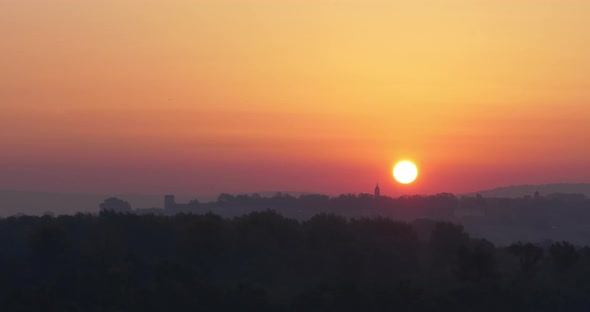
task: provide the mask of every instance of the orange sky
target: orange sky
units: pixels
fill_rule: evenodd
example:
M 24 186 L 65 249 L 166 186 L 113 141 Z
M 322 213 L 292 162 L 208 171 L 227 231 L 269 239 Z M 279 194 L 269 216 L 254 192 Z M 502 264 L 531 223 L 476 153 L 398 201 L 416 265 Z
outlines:
M 312 191 L 334 194 L 345 192 L 371 192 L 376 180 L 381 181 L 383 194 L 463 192 L 510 184 L 590 181 L 590 1 L 580 0 L 551 1 L 531 0 L 427 0 L 419 1 L 371 0 L 213 0 L 209 1 L 151 0 L 0 0 L 0 189 L 48 190 L 52 191 L 210 194 L 275 190 Z M 413 186 L 399 186 L 391 179 L 391 166 L 402 157 L 416 161 L 422 173 Z

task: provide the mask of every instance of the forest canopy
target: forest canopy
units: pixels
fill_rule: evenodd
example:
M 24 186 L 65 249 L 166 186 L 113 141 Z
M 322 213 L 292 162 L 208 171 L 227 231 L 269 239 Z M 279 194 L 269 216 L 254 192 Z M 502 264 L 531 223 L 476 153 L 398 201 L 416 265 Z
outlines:
M 498 247 L 486 240 L 471 238 L 459 224 L 421 220 L 407 223 L 380 217 L 351 219 L 331 214 L 319 214 L 305 221 L 287 218 L 273 211 L 254 212 L 237 218 L 223 218 L 214 214 L 163 216 L 126 214 L 105 210 L 98 215 L 80 214 L 74 216 L 12 217 L 0 220 L 0 307 L 4 311 L 320 311 L 519 311 L 527 310 L 544 311 L 566 310 L 581 311 L 590 304 L 590 249 L 562 242 L 544 244 L 516 243 L 506 247 Z

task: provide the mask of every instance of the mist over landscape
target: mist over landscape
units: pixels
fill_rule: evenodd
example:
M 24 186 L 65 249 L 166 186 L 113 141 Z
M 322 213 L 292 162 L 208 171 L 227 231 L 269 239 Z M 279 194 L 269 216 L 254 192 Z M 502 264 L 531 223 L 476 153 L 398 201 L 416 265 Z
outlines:
M 114 198 L 126 203 L 130 207 L 119 212 L 142 215 L 151 214 L 165 216 L 173 216 L 180 213 L 197 214 L 213 213 L 226 218 L 241 217 L 252 212 L 275 211 L 283 216 L 304 221 L 320 213 L 336 214 L 348 218 L 383 217 L 412 222 L 421 220 L 454 222 L 463 225 L 470 235 L 487 239 L 497 244 L 505 245 L 519 241 L 527 242 L 568 241 L 581 245 L 590 245 L 590 231 L 583 220 L 590 219 L 590 197 L 590 184 L 551 184 L 547 185 L 528 185 L 504 187 L 467 194 L 406 195 L 395 198 L 364 193 L 358 194 L 346 194 L 330 196 L 311 193 L 283 192 L 265 192 L 249 194 L 222 194 L 218 196 L 174 196 L 174 203 L 170 205 L 165 202 L 164 195 L 100 195 L 5 191 L 0 193 L 0 204 L 4 209 L 4 217 L 24 215 L 74 215 L 78 213 L 98 214 L 105 199 Z
M 466 0 L 0 0 L 0 311 L 134 312 L 189 311 L 317 312 L 462 311 L 590 311 L 590 71 L 590 1 Z

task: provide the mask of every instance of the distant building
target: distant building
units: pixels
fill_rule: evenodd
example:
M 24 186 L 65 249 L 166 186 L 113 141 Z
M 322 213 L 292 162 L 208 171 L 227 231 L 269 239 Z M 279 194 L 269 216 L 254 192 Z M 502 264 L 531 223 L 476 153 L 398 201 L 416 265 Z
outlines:
M 380 193 L 380 189 L 378 183 L 377 184 L 374 191 L 374 196 L 375 198 L 379 198 L 381 194 Z
M 165 195 L 164 200 L 164 209 L 171 209 L 175 208 L 177 204 L 176 205 L 175 199 L 175 195 Z
M 165 195 L 164 200 L 164 209 L 167 210 L 171 210 L 179 212 L 187 212 L 199 207 L 199 202 L 195 200 L 190 202 L 186 204 L 182 204 L 176 203 L 175 199 L 175 195 Z

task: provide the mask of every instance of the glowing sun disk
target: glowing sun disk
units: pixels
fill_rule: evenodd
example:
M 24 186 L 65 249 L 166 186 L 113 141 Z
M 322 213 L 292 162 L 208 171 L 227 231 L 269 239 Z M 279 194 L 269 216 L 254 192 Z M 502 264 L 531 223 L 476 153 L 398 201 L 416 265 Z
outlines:
M 408 161 L 401 161 L 395 165 L 393 171 L 393 175 L 396 180 L 400 183 L 404 184 L 408 184 L 414 182 L 418 174 L 418 170 L 416 166 L 412 162 Z

